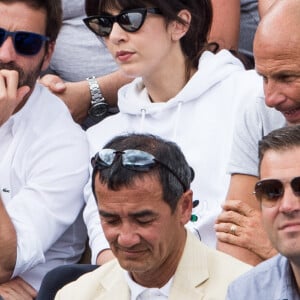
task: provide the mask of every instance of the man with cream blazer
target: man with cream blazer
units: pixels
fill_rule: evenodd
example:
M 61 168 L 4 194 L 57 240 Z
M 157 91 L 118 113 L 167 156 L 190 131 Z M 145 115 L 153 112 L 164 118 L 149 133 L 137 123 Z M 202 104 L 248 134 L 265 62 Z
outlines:
M 174 280 L 171 286 L 169 300 L 194 300 L 203 299 L 218 300 L 225 299 L 227 288 L 230 282 L 251 268 L 250 267 L 228 255 L 210 248 L 199 241 L 192 233 L 188 232 L 185 248 L 179 264 L 174 276 Z M 65 299 L 80 300 L 84 299 L 89 300 L 131 300 L 130 291 L 124 275 L 126 271 L 119 266 L 117 259 L 109 262 L 95 270 L 82 276 L 76 281 L 68 285 L 58 292 L 55 300 L 63 300 Z
M 188 164 L 181 150 L 175 143 L 150 134 L 129 134 L 117 136 L 110 141 L 93 157 L 92 190 L 96 197 L 102 227 L 110 247 L 116 259 L 106 263 L 94 271 L 84 275 L 74 282 L 66 286 L 57 293 L 56 300 L 76 299 L 97 300 L 113 299 L 118 300 L 171 299 L 175 300 L 202 299 L 218 300 L 225 299 L 227 287 L 235 278 L 251 267 L 223 253 L 207 247 L 191 232 L 185 226 L 191 218 L 193 204 L 193 193 L 189 186 L 194 177 L 194 173 Z

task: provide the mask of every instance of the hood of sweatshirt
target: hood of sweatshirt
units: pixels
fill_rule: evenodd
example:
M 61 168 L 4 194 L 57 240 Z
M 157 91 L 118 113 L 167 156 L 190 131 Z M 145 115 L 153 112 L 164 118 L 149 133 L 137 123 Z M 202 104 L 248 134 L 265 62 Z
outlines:
M 149 114 L 153 115 L 157 113 L 161 114 L 163 111 L 188 102 L 198 100 L 200 96 L 227 77 L 232 75 L 234 71 L 241 71 L 243 67 L 242 63 L 227 50 L 223 50 L 216 54 L 206 51 L 202 55 L 199 61 L 198 70 L 188 82 L 184 88 L 174 97 L 165 102 L 155 103 L 151 102 L 141 78 L 136 78 L 132 83 L 122 87 L 119 91 L 119 95 L 118 105 L 121 112 L 126 114 L 137 115 Z

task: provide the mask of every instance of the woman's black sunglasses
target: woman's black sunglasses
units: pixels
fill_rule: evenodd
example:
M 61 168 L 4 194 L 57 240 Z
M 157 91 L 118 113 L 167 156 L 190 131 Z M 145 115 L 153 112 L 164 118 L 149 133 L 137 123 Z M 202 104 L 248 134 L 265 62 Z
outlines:
M 27 56 L 35 55 L 40 51 L 44 43 L 44 42 L 49 41 L 49 38 L 45 36 L 35 33 L 23 31 L 16 31 L 14 32 L 8 31 L 2 28 L 0 28 L 0 47 L 1 47 L 6 39 L 10 36 L 12 37 L 14 47 L 17 53 L 21 55 L 29 55 Z
M 177 173 L 164 163 L 156 158 L 151 154 L 147 152 L 135 149 L 129 149 L 122 151 L 117 151 L 113 149 L 102 149 L 93 157 L 91 162 L 94 169 L 102 170 L 108 168 L 116 161 L 116 157 L 121 156 L 122 160 L 122 166 L 128 169 L 138 171 L 146 172 L 153 168 L 157 163 L 161 165 L 169 171 L 176 178 L 183 188 L 184 192 L 187 191 L 187 186 L 183 182 Z M 194 176 L 193 171 L 191 167 L 192 176 L 192 180 Z
M 128 32 L 135 32 L 139 30 L 142 26 L 148 13 L 157 14 L 161 14 L 161 11 L 157 8 L 136 8 L 138 9 L 123 10 L 120 14 L 115 16 L 109 15 L 97 15 L 88 17 L 83 20 L 87 27 L 93 32 L 97 35 L 101 37 L 107 37 L 111 33 L 112 29 L 114 23 L 117 22 L 121 28 Z
M 278 201 L 284 194 L 284 190 L 285 190 L 283 182 L 277 179 L 266 179 L 264 180 L 258 181 L 255 186 L 254 193 L 256 197 L 264 206 L 268 207 L 272 207 L 276 205 Z M 290 184 L 294 194 L 297 196 L 300 196 L 300 177 L 294 177 L 290 182 Z

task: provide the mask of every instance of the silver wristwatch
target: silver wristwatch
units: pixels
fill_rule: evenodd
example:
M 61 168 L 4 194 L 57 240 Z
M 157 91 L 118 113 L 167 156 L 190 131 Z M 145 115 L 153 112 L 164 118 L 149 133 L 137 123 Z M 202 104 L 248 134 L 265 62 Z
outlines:
M 108 110 L 108 105 L 105 100 L 105 99 L 102 94 L 98 83 L 95 76 L 94 76 L 86 78 L 87 82 L 88 80 L 91 96 L 91 104 L 90 108 L 88 112 L 90 116 L 97 118 L 103 117 L 107 114 Z

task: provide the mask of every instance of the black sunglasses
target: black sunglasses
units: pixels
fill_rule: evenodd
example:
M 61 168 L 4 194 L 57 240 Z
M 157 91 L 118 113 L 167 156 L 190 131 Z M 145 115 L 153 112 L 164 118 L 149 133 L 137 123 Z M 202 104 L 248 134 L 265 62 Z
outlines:
M 267 207 L 271 207 L 275 206 L 277 202 L 284 194 L 284 184 L 281 180 L 275 179 L 265 179 L 267 180 L 262 180 L 257 182 L 254 189 L 254 193 L 256 197 L 263 205 Z M 290 182 L 290 184 L 294 194 L 297 196 L 300 196 L 300 176 L 293 178 Z
M 157 14 L 162 14 L 158 8 L 136 8 L 138 9 L 123 10 L 120 14 L 115 16 L 109 15 L 99 15 L 87 17 L 83 21 L 89 29 L 97 35 L 101 37 L 107 37 L 111 33 L 112 29 L 114 23 L 117 22 L 121 28 L 128 32 L 135 32 L 139 30 L 142 26 L 148 13 Z
M 14 32 L 8 31 L 2 28 L 0 28 L 0 47 L 1 47 L 6 39 L 10 36 L 12 37 L 14 47 L 17 53 L 21 55 L 29 55 L 27 56 L 35 55 L 40 51 L 44 43 L 44 42 L 49 41 L 49 38 L 45 36 L 35 33 L 23 31 L 16 31 Z
M 117 151 L 113 149 L 102 149 L 92 158 L 91 162 L 94 169 L 102 170 L 111 166 L 115 162 L 117 157 L 121 156 L 122 160 L 122 164 L 125 168 L 136 171 L 140 171 L 144 172 L 148 171 L 158 163 L 168 170 L 176 178 L 183 188 L 184 192 L 188 189 L 174 170 L 173 170 L 167 165 L 161 161 L 157 159 L 151 154 L 147 152 L 139 150 L 133 149 L 129 149 L 122 151 Z M 191 168 L 192 174 L 192 180 L 195 174 Z

